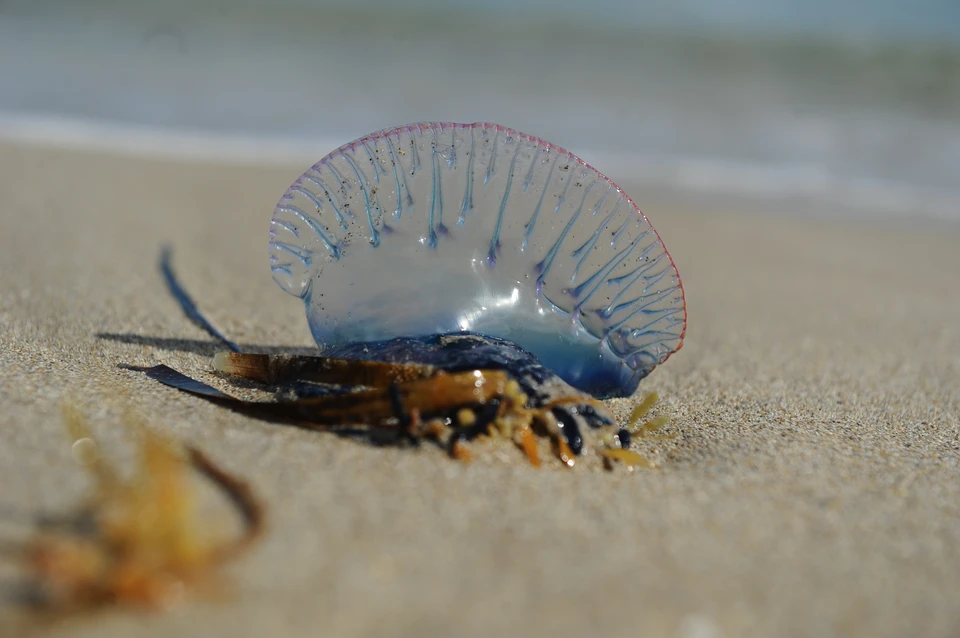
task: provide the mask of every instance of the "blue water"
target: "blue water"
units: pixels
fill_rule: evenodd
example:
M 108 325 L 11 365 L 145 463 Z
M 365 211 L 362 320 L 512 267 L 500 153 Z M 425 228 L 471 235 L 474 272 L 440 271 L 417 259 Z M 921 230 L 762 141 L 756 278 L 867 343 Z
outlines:
M 0 5 L 0 136 L 71 138 L 104 146 L 123 138 L 139 152 L 204 147 L 206 155 L 228 159 L 239 149 L 272 148 L 271 159 L 316 159 L 344 141 L 383 127 L 421 120 L 494 121 L 543 137 L 576 151 L 618 180 L 757 199 L 779 196 L 807 201 L 812 208 L 840 207 L 863 213 L 960 219 L 960 2 L 939 0 L 909 2 L 692 0 L 658 2 L 542 0 L 522 2 L 358 1 L 211 2 L 85 2 L 8 0 Z

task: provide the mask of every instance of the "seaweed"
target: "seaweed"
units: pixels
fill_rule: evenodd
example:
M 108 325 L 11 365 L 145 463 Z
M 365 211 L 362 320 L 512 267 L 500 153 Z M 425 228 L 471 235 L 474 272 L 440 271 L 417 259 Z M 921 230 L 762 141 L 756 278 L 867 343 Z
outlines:
M 202 451 L 191 446 L 179 446 L 157 434 L 133 417 L 128 417 L 138 431 L 139 449 L 136 471 L 126 478 L 104 457 L 83 413 L 68 403 L 63 408 L 63 418 L 73 440 L 74 456 L 94 478 L 94 492 L 82 507 L 42 528 L 23 548 L 22 561 L 29 575 L 30 596 L 39 608 L 54 611 L 81 611 L 112 605 L 164 610 L 180 602 L 191 591 L 214 589 L 220 567 L 243 553 L 264 533 L 265 511 L 247 483 L 222 469 Z M 231 538 L 215 532 L 215 525 L 199 510 L 196 473 L 212 483 L 232 504 L 243 520 L 243 532 Z

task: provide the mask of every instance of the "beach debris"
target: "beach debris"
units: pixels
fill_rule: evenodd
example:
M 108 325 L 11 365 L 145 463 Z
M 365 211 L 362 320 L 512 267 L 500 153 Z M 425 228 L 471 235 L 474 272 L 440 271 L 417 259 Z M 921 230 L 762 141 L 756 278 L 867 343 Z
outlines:
M 259 382 L 278 397 L 275 402 L 245 402 L 164 366 L 140 368 L 154 379 L 239 410 L 314 428 L 385 430 L 397 441 L 437 440 L 458 459 L 471 459 L 466 443 L 483 436 L 512 439 L 534 466 L 542 462 L 537 438 L 548 439 L 556 457 L 569 467 L 594 447 L 616 450 L 603 458 L 639 467 L 639 455 L 629 453 L 631 432 L 618 427 L 601 399 L 634 395 L 640 381 L 682 345 L 686 327 L 686 308 L 680 276 L 659 235 L 630 198 L 614 183 L 573 154 L 538 138 L 493 124 L 420 123 L 377 132 L 344 145 L 315 164 L 293 183 L 276 204 L 270 230 L 270 264 L 275 281 L 287 292 L 304 300 L 308 323 L 323 356 L 277 356 L 243 352 L 206 319 L 174 274 L 169 250 L 161 254 L 161 272 L 186 316 L 229 349 L 214 358 L 216 372 Z
M 63 407 L 64 420 L 73 439 L 73 458 L 90 472 L 95 481 L 95 489 L 87 504 L 68 516 L 49 523 L 24 547 L 23 562 L 29 575 L 32 597 L 40 608 L 56 611 L 81 611 L 111 605 L 163 610 L 179 604 L 190 592 L 214 590 L 219 567 L 242 553 L 261 535 L 264 527 L 264 510 L 246 483 L 220 468 L 200 450 L 189 446 L 182 448 L 155 433 L 132 417 L 139 439 L 139 457 L 135 473 L 126 479 L 102 454 L 84 415 L 69 403 Z M 244 531 L 230 539 L 199 511 L 195 473 L 207 479 L 229 499 L 243 519 Z
M 636 453 L 628 453 L 633 439 L 654 430 L 652 423 L 665 424 L 663 416 L 638 426 L 632 422 L 626 428 L 618 428 L 604 403 L 574 390 L 513 344 L 474 335 L 450 335 L 393 344 L 398 352 L 413 353 L 417 359 L 434 363 L 404 364 L 314 356 L 249 354 L 222 352 L 214 356 L 214 371 L 252 381 L 274 394 L 274 400 L 260 401 L 240 399 L 164 365 L 136 369 L 153 379 L 253 417 L 275 422 L 366 437 L 379 443 L 414 444 L 424 440 L 439 444 L 454 458 L 467 462 L 474 457 L 468 444 L 482 438 L 513 441 L 533 466 L 541 466 L 540 439 L 545 439 L 562 464 L 572 466 L 589 451 L 597 452 L 610 468 L 615 460 L 631 467 L 650 466 Z M 632 420 L 637 421 L 657 401 L 655 395 L 642 404 L 643 410 Z

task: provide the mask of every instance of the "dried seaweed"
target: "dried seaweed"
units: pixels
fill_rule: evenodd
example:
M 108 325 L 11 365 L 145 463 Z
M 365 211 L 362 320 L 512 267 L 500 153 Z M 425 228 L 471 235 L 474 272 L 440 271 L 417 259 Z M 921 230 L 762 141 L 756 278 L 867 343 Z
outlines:
M 136 472 L 127 479 L 104 458 L 83 414 L 68 404 L 62 413 L 73 440 L 74 456 L 95 478 L 94 493 L 85 505 L 29 541 L 22 554 L 36 602 L 43 608 L 58 611 L 86 610 L 111 605 L 164 609 L 178 603 L 191 591 L 214 589 L 219 568 L 246 550 L 264 531 L 264 510 L 245 482 L 221 469 L 200 450 L 188 446 L 181 449 L 144 426 L 138 426 L 140 443 Z M 243 519 L 244 531 L 233 539 L 215 531 L 213 523 L 199 511 L 197 485 L 192 473 L 205 477 L 228 498 Z

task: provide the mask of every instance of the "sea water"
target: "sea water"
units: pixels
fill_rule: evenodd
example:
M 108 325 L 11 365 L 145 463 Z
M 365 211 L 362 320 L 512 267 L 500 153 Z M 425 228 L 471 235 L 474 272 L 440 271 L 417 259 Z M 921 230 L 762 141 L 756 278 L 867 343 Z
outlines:
M 346 141 L 378 128 L 422 120 L 493 121 L 545 138 L 572 150 L 622 184 L 762 202 L 780 199 L 809 210 L 960 221 L 960 3 L 930 0 L 881 6 L 856 0 L 749 3 L 742 0 L 654 2 L 545 0 L 468 2 L 302 1 L 264 2 L 87 2 L 6 0 L 0 9 L 0 137 L 218 160 L 313 162 Z M 644 194 L 632 192 L 643 208 Z

